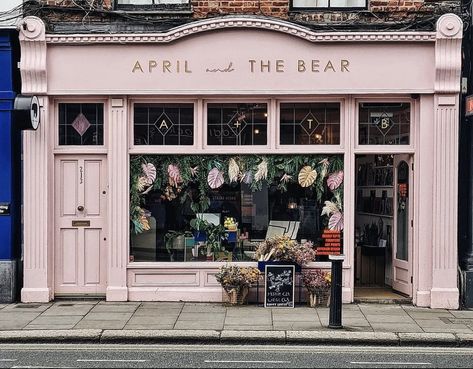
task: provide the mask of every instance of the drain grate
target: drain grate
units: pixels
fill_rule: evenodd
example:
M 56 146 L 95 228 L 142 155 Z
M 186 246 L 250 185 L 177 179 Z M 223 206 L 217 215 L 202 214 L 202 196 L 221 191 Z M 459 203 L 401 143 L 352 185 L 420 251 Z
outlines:
M 13 308 L 25 309 L 32 308 L 30 309 L 34 308 L 38 308 L 42 305 L 23 304 L 25 305 L 17 305 Z
M 58 307 L 72 307 L 76 305 L 74 304 L 70 303 L 72 304 L 62 304 L 56 306 Z

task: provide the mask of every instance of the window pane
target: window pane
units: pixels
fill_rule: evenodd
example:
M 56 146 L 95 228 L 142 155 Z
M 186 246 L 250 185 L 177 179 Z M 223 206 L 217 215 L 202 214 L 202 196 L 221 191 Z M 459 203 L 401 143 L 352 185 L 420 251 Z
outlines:
M 336 103 L 284 103 L 280 105 L 280 144 L 293 145 L 331 145 L 340 143 L 340 104 Z
M 61 103 L 59 106 L 59 145 L 103 145 L 103 129 L 104 125 L 103 120 L 103 104 L 87 103 L 82 104 L 76 103 Z
M 192 145 L 194 132 L 194 108 L 193 104 L 134 104 L 134 139 L 135 145 Z
M 335 8 L 336 7 L 365 7 L 366 5 L 366 0 L 330 0 L 330 6 Z
M 359 144 L 366 145 L 408 145 L 410 141 L 410 103 L 361 103 L 359 109 Z
M 257 103 L 258 104 L 235 103 L 229 104 L 207 104 L 207 145 L 266 145 L 267 141 L 267 104 Z
M 293 0 L 292 5 L 293 8 L 363 8 L 367 7 L 367 0 Z

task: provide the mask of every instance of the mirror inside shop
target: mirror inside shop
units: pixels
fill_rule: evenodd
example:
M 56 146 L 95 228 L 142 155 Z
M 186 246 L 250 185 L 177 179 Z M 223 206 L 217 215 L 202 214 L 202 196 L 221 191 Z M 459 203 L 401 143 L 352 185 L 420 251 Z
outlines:
M 323 210 L 327 202 L 334 205 L 336 201 L 341 202 L 343 187 L 340 178 L 337 190 L 330 189 L 327 185 L 330 168 L 326 161 L 318 169 L 315 164 L 324 158 L 311 158 L 314 167 L 313 172 L 318 173 L 319 179 L 314 178 L 313 183 L 299 181 L 305 177 L 296 175 L 286 181 L 280 171 L 269 168 L 267 178 L 259 183 L 246 181 L 240 175 L 240 180 L 230 181 L 225 171 L 221 170 L 222 177 L 219 183 L 214 183 L 211 171 L 188 181 L 181 179 L 182 185 L 176 186 L 176 182 L 172 180 L 172 170 L 177 169 L 177 165 L 154 161 L 153 168 L 163 171 L 163 176 L 171 172 L 171 179 L 160 184 L 135 186 L 143 177 L 150 162 L 137 157 L 136 174 L 132 168 L 131 193 L 131 210 L 138 209 L 131 221 L 130 240 L 130 261 L 137 262 L 156 261 L 167 262 L 216 261 L 254 261 L 255 251 L 260 242 L 279 236 L 284 236 L 301 243 L 311 241 L 315 247 L 323 245 L 323 229 L 327 229 L 330 218 Z M 306 168 L 312 164 L 300 159 L 300 167 Z M 320 253 L 316 260 L 327 260 L 327 254 Z M 296 164 L 292 170 L 299 174 L 302 170 Z M 268 160 L 267 166 L 276 165 L 278 161 Z M 343 161 L 337 157 L 338 164 L 343 166 Z M 334 190 L 338 196 L 335 200 Z M 269 173 L 274 173 L 271 179 Z

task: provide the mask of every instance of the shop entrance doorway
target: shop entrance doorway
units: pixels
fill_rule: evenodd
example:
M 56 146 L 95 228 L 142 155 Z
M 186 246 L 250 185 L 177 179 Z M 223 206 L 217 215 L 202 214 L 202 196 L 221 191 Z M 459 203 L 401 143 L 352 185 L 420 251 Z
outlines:
M 55 295 L 104 295 L 106 287 L 106 259 L 105 246 L 107 237 L 106 232 L 107 178 L 106 156 L 89 155 L 80 157 L 60 156 L 56 157 L 55 168 Z
M 413 161 L 411 155 L 403 154 L 383 155 L 373 154 L 356 156 L 355 251 L 355 301 L 381 301 L 406 302 L 412 297 L 412 215 Z

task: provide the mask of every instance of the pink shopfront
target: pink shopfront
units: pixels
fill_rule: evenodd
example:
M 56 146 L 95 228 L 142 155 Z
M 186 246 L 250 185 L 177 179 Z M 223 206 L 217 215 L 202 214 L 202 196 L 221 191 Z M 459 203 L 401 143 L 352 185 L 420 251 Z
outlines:
M 457 160 L 462 21 L 450 13 L 438 19 L 436 32 L 316 32 L 285 21 L 254 17 L 226 17 L 201 20 L 158 34 L 47 34 L 40 18 L 25 17 L 20 37 L 23 93 L 40 97 L 42 119 L 39 129 L 24 133 L 24 284 L 21 297 L 24 302 L 47 302 L 59 296 L 103 296 L 110 301 L 222 301 L 222 289 L 214 277 L 220 264 L 257 265 L 253 258 L 256 242 L 278 234 L 314 242 L 320 252 L 309 268 L 331 268 L 326 255 L 338 245 L 322 245 L 325 229 L 342 229 L 343 302 L 353 302 L 360 290 L 375 287 L 395 291 L 419 306 L 458 309 L 457 266 Z M 207 230 L 207 237 L 231 217 L 237 225 L 237 238 L 220 244 L 217 252 L 198 239 L 199 224 L 216 226 Z

